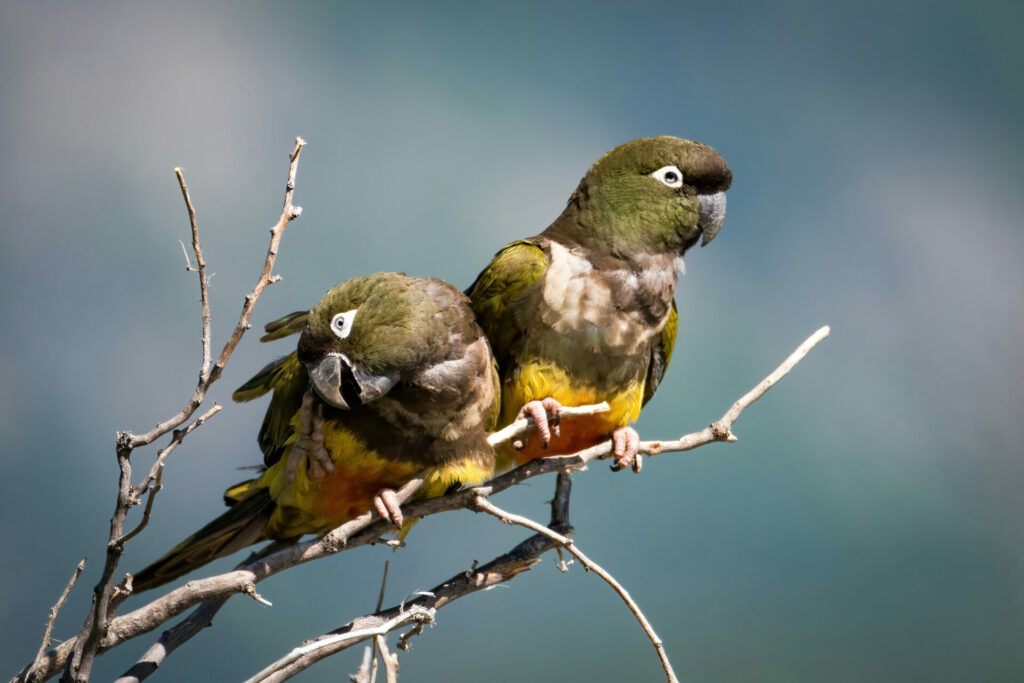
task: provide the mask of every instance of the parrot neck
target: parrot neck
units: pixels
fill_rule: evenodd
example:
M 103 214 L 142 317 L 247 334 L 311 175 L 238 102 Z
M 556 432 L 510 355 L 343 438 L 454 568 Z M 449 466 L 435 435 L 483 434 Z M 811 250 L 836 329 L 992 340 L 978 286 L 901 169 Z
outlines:
M 561 214 L 542 234 L 547 237 L 568 246 L 584 248 L 593 253 L 602 253 L 632 264 L 634 255 L 638 253 L 683 255 L 687 249 L 695 243 L 696 239 L 686 241 L 674 230 L 657 230 L 646 224 L 641 216 L 632 212 L 610 211 L 593 206 L 593 202 L 586 193 L 578 189 Z

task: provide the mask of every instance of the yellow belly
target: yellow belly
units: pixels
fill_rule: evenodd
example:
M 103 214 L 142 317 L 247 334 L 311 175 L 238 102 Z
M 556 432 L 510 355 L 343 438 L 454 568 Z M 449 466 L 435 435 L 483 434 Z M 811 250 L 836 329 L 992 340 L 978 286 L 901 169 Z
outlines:
M 572 453 L 594 445 L 609 438 L 614 430 L 631 424 L 639 416 L 643 401 L 644 384 L 641 380 L 613 389 L 592 387 L 572 378 L 560 367 L 550 362 L 536 362 L 517 369 L 508 382 L 503 384 L 501 425 L 506 425 L 513 421 L 522 405 L 530 401 L 551 397 L 566 406 L 577 406 L 608 401 L 610 411 L 592 416 L 568 419 L 562 423 L 560 437 L 553 436 L 548 448 L 543 449 L 538 438 L 531 438 L 525 449 L 518 451 L 507 444 L 498 449 L 498 467 L 503 470 L 539 457 Z

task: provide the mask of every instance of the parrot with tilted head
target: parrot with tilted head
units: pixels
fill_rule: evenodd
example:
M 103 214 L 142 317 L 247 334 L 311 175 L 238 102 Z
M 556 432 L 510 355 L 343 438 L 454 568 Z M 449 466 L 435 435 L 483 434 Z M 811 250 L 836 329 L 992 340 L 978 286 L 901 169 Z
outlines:
M 631 425 L 658 388 L 671 356 L 678 324 L 674 295 L 685 252 L 700 240 L 704 246 L 714 238 L 723 223 L 731 170 L 715 150 L 703 144 L 668 136 L 637 139 L 610 150 L 588 170 L 560 216 L 538 236 L 516 241 L 502 248 L 467 291 L 477 319 L 491 343 L 501 374 L 501 425 L 529 415 L 540 436 L 498 448 L 498 466 L 503 469 L 545 455 L 571 453 L 612 437 L 616 469 L 627 467 L 640 472 L 639 437 Z M 611 411 L 573 421 L 573 429 L 562 436 L 557 428 L 560 406 L 609 402 Z
M 417 476 L 425 480 L 415 497 L 434 497 L 464 485 L 479 483 L 494 473 L 494 455 L 486 439 L 497 420 L 499 391 L 496 367 L 488 342 L 475 321 L 466 296 L 438 278 L 420 279 L 389 272 L 349 280 L 331 289 L 312 310 L 290 315 L 267 326 L 266 341 L 301 332 L 296 352 L 270 364 L 233 394 L 236 400 L 247 401 L 274 391 L 259 437 L 265 466 L 261 476 L 229 488 L 224 495 L 230 509 L 133 577 L 135 592 L 159 586 L 215 559 L 264 540 L 296 540 L 304 534 L 322 534 L 373 508 L 400 527 L 404 520 L 394 491 Z

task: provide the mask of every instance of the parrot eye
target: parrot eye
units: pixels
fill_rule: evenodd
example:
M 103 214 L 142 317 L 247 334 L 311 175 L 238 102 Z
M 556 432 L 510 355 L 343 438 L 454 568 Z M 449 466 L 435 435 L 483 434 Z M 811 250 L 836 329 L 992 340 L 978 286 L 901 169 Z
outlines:
M 338 338 L 344 339 L 349 336 L 357 310 L 351 310 L 345 312 L 339 313 L 334 316 L 331 321 L 331 328 Z
M 649 174 L 670 188 L 678 188 L 682 186 L 683 182 L 683 176 L 680 170 L 674 165 L 670 165 L 661 168 Z

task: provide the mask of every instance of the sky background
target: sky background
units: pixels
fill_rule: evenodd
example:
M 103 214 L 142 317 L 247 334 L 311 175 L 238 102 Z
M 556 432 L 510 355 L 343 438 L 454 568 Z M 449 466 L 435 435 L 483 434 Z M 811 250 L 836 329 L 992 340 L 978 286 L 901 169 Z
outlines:
M 57 639 L 76 634 L 99 572 L 116 485 L 115 431 L 146 429 L 179 410 L 191 394 L 200 358 L 198 288 L 180 253 L 189 225 L 172 169 L 182 165 L 196 205 L 212 286 L 215 343 L 222 345 L 257 274 L 281 199 L 294 136 L 306 138 L 294 201 L 305 211 L 286 231 L 275 271 L 283 277 L 258 302 L 254 325 L 311 305 L 339 281 L 384 269 L 439 277 L 465 288 L 502 244 L 546 228 L 590 164 L 608 149 L 636 137 L 670 134 L 710 143 L 735 173 L 725 226 L 711 247 L 691 251 L 678 292 L 682 328 L 667 379 L 637 425 L 643 438 L 672 438 L 712 422 L 820 325 L 831 324 L 833 335 L 737 422 L 738 443 L 652 459 L 642 475 L 613 474 L 602 464 L 575 476 L 572 516 L 580 546 L 626 585 L 662 636 L 679 676 L 686 681 L 1011 681 L 1024 679 L 1024 460 L 1024 254 L 1022 5 L 1007 2 L 503 3 L 3 2 L 0 6 L 0 317 L 0 433 L 6 446 L 0 465 L 0 671 L 11 676 L 34 656 L 48 610 L 82 555 L 90 564 L 55 627 Z M 508 585 L 454 603 L 402 658 L 403 681 L 659 680 L 659 663 L 644 634 L 610 588 L 578 567 L 563 575 L 546 560 Z M 392 560 L 386 605 L 506 551 L 529 533 L 462 510 L 423 521 L 400 552 L 368 547 L 279 574 L 259 587 L 273 608 L 234 598 L 207 631 L 170 657 L 155 680 L 239 680 L 298 644 L 373 608 L 385 559 Z M 226 408 L 172 456 L 149 530 L 130 543 L 120 569 L 137 570 L 220 512 L 222 491 L 260 458 L 255 439 L 265 404 L 232 405 L 229 392 L 289 346 L 262 345 L 250 334 L 208 397 Z M 554 480 L 544 477 L 495 499 L 505 508 L 544 520 Z M 153 633 L 99 659 L 96 680 L 114 679 L 154 641 Z M 301 681 L 345 681 L 361 655 L 355 650 L 313 667 Z M 154 451 L 140 450 L 135 468 L 148 469 Z

